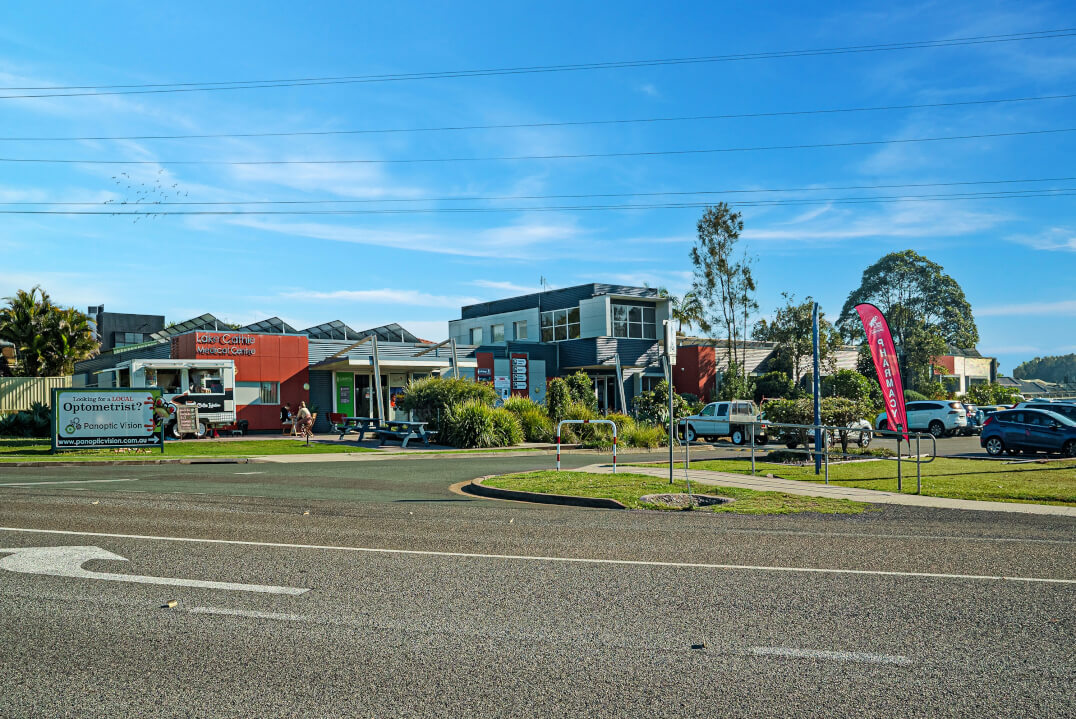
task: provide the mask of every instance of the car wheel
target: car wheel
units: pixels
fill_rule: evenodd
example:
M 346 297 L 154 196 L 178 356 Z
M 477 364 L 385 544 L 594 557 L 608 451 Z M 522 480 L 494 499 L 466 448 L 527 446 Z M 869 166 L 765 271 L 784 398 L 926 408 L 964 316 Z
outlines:
M 789 449 L 796 449 L 798 445 L 798 442 L 789 440 L 791 441 L 785 441 L 785 446 Z
M 942 422 L 935 420 L 930 423 L 928 427 L 930 434 L 937 438 L 942 438 L 945 434 L 945 428 Z
M 684 429 L 684 440 L 687 442 L 691 442 L 695 441 L 697 437 L 696 433 L 694 429 L 690 424 Z
M 870 434 L 866 432 L 861 432 L 858 439 L 858 446 L 861 448 L 865 448 L 869 447 L 872 438 Z
M 878 423 L 878 429 L 883 431 L 888 430 L 888 421 L 884 419 Z
M 208 432 L 208 427 L 206 423 L 202 422 L 198 422 L 196 426 L 196 430 L 194 434 L 195 438 L 201 439 L 207 436 Z
M 1062 455 L 1065 457 L 1076 457 L 1076 440 L 1070 440 L 1064 444 L 1062 448 Z
M 1000 456 L 1004 450 L 1004 445 L 1000 438 L 996 437 L 991 437 L 985 442 L 985 447 L 988 454 L 995 457 Z
M 731 440 L 734 445 L 743 445 L 745 441 L 745 436 L 744 431 L 740 428 L 734 428 L 731 433 Z

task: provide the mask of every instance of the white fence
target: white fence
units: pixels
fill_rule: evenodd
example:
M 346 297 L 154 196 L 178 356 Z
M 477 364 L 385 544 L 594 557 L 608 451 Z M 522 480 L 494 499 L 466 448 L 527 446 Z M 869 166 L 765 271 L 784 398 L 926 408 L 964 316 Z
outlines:
M 33 402 L 39 402 L 46 405 L 51 405 L 51 388 L 72 387 L 72 376 L 61 376 L 59 377 L 0 377 L 0 414 L 17 412 L 29 408 Z

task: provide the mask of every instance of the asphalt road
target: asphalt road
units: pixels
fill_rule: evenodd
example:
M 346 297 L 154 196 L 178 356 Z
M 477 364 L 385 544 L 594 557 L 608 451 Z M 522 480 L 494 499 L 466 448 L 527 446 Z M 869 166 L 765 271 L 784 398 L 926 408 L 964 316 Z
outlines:
M 449 484 L 476 476 L 548 466 L 548 456 L 402 460 L 319 464 L 0 469 L 0 484 L 37 484 L 0 487 L 0 548 L 67 547 L 65 557 L 0 552 L 0 717 L 549 716 L 827 716 L 1074 716 L 1076 670 L 1076 523 L 1064 518 L 890 507 L 863 515 L 766 517 L 573 509 L 468 498 L 448 491 Z M 269 586 L 288 593 L 129 582 L 116 575 Z M 594 455 L 566 456 L 566 467 L 591 463 Z M 101 549 L 128 560 L 92 559 Z

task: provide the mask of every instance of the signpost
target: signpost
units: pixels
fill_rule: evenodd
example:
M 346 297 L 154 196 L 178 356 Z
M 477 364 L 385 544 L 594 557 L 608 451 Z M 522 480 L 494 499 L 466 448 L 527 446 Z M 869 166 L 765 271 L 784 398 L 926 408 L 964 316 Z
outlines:
M 171 414 L 159 388 L 53 388 L 52 393 L 52 413 L 53 417 L 51 437 L 52 451 L 78 449 L 135 447 L 139 448 L 158 447 L 164 452 L 163 429 Z
M 675 424 L 673 394 L 674 390 L 673 371 L 676 361 L 676 334 L 671 320 L 663 320 L 664 328 L 664 345 L 663 354 L 667 370 L 669 406 L 669 431 L 668 435 L 669 453 L 669 481 L 670 485 L 674 483 L 674 450 L 673 445 L 675 434 Z

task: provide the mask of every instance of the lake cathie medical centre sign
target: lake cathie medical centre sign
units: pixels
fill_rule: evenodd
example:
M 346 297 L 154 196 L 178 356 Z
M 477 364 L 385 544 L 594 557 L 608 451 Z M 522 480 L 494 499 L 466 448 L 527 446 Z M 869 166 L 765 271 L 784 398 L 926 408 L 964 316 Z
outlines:
M 133 447 L 163 447 L 163 428 L 173 409 L 164 402 L 159 388 L 57 388 L 52 390 L 52 450 Z

